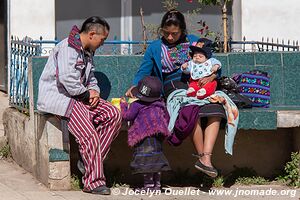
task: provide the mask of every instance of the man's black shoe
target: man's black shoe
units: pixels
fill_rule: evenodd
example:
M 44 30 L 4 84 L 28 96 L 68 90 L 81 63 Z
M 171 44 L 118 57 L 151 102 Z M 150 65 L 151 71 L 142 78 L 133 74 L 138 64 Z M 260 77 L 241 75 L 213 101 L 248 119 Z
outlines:
M 102 185 L 102 186 L 97 187 L 92 190 L 83 189 L 83 192 L 95 194 L 104 195 L 110 195 L 111 193 L 110 187 L 109 189 L 106 185 Z

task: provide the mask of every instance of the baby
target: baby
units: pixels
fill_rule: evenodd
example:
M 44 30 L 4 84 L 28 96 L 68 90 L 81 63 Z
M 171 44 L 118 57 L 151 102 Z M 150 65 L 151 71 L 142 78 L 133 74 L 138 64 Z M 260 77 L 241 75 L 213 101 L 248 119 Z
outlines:
M 205 39 L 198 39 L 196 46 L 190 46 L 190 50 L 191 50 L 190 54 L 192 58 L 192 60 L 186 63 L 181 66 L 182 71 L 187 74 L 190 74 L 191 78 L 190 77 L 189 87 L 187 91 L 187 96 L 197 97 L 199 99 L 203 99 L 209 96 L 215 92 L 217 86 L 217 82 L 215 80 L 207 83 L 201 87 L 198 86 L 199 79 L 205 77 L 209 76 L 217 71 L 221 68 L 221 62 L 216 59 L 211 57 L 212 55 L 210 46 L 212 41 Z

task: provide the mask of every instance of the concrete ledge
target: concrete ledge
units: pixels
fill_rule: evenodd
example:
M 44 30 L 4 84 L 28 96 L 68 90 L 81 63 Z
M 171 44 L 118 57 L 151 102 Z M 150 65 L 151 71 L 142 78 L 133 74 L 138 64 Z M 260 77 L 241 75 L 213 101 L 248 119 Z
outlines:
M 63 134 L 61 130 L 61 122 L 55 116 L 36 114 L 31 118 L 13 108 L 9 108 L 4 111 L 3 117 L 4 129 L 7 136 L 9 145 L 10 145 L 12 156 L 16 163 L 23 167 L 26 170 L 30 172 L 40 181 L 51 189 L 56 190 L 67 190 L 71 188 L 70 179 L 71 175 L 70 168 L 70 162 L 68 158 L 68 152 L 64 152 L 64 151 L 64 146 Z M 64 153 L 64 161 L 58 160 L 60 161 L 54 160 L 50 163 L 49 157 L 51 148 Z
M 32 173 L 36 176 L 36 137 L 35 137 L 33 121 L 30 121 L 29 116 L 21 113 L 13 108 L 6 108 L 3 113 L 3 120 L 4 130 L 8 140 L 10 147 L 12 156 L 16 162 L 26 170 Z
M 300 111 L 298 110 L 294 111 L 288 110 L 290 111 L 278 111 L 277 114 L 277 127 L 280 128 L 287 128 L 300 127 Z
M 59 162 L 50 162 L 49 165 L 49 176 L 48 187 L 52 190 L 67 190 L 71 189 L 70 185 L 71 177 L 70 166 L 70 162 L 68 161 L 61 161 Z
M 64 151 L 60 149 L 50 149 L 49 152 L 49 162 L 65 161 L 69 161 L 70 160 L 69 155 L 69 154 Z
M 35 126 L 37 138 L 37 163 L 38 179 L 47 186 L 51 189 L 56 190 L 67 190 L 71 188 L 70 178 L 71 176 L 70 168 L 69 153 L 64 151 L 64 140 L 61 121 L 53 115 L 43 115 L 38 113 L 34 113 L 36 122 Z
M 272 110 L 267 108 L 253 108 L 249 109 L 241 109 L 239 110 L 240 114 L 238 129 L 251 130 L 249 129 L 256 130 L 276 130 L 277 128 L 277 115 L 276 110 Z

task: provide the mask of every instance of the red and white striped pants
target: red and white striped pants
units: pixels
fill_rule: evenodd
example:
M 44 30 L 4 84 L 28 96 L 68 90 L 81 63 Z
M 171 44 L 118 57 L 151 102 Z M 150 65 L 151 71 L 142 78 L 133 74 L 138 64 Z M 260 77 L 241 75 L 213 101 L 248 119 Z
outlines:
M 93 108 L 78 101 L 74 105 L 68 124 L 68 128 L 71 133 L 76 137 L 76 141 L 79 145 L 79 150 L 83 160 L 86 172 L 83 178 L 83 182 L 85 189 L 90 190 L 102 185 L 106 185 L 106 180 L 104 174 L 103 166 L 103 162 L 105 158 L 109 151 L 112 142 L 117 136 L 119 130 L 121 126 L 121 115 L 119 110 L 108 102 L 102 99 L 101 98 L 97 106 L 98 107 Z

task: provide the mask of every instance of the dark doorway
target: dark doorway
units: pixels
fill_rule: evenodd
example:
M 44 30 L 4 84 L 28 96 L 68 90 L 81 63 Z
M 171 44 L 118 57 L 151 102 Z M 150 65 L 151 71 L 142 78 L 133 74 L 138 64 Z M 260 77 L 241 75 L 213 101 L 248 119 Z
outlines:
M 3 0 L 1 1 L 0 2 L 0 90 L 8 92 L 7 91 L 7 47 L 7 0 Z

